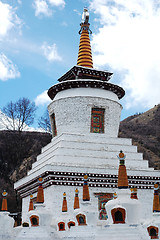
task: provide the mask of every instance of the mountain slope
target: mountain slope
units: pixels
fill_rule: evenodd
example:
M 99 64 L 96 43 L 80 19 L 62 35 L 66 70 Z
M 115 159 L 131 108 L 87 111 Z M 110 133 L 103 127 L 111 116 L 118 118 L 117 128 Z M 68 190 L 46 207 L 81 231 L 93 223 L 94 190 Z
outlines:
M 120 127 L 119 136 L 121 137 L 128 138 L 132 138 L 133 140 L 133 144 L 138 146 L 138 150 L 139 152 L 143 152 L 144 155 L 144 159 L 149 160 L 149 165 L 150 167 L 154 167 L 156 169 L 160 169 L 160 104 L 158 105 L 144 113 L 138 114 L 136 114 L 127 118 L 120 123 Z
M 19 211 L 19 203 L 16 202 L 16 194 L 13 188 L 13 183 L 26 175 L 28 170 L 32 168 L 31 167 L 32 163 L 36 161 L 36 156 L 41 153 L 41 148 L 46 145 L 51 141 L 51 135 L 47 133 L 35 132 L 24 132 L 20 133 L 16 131 L 0 131 L 0 183 L 1 181 L 0 190 L 0 194 L 5 188 L 8 192 L 9 206 L 9 211 Z M 0 196 L 2 199 L 1 193 Z

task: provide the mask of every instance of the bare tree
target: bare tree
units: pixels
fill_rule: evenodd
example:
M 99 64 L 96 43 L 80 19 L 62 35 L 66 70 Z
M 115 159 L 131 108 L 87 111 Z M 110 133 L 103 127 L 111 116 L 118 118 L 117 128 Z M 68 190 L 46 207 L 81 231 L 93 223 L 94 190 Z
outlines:
M 43 116 L 39 118 L 38 122 L 38 126 L 43 129 L 47 132 L 51 133 L 52 131 L 51 132 L 51 127 L 49 115 L 47 108 L 46 110 L 43 115 Z
M 9 130 L 18 130 L 19 132 L 23 131 L 25 127 L 30 126 L 34 121 L 36 108 L 35 103 L 31 102 L 28 98 L 21 98 L 15 102 L 10 102 L 4 107 L 3 108 L 1 113 L 0 114 L 0 120 L 3 125 Z

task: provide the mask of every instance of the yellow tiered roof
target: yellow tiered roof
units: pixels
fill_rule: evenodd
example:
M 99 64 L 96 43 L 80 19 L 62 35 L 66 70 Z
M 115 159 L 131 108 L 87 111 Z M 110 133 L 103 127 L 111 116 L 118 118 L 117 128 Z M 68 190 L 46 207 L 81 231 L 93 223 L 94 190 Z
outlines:
M 89 32 L 91 32 L 89 28 L 89 24 L 90 25 L 88 22 L 89 18 L 89 14 L 87 9 L 84 9 L 83 16 L 84 18 L 82 23 L 81 21 L 80 27 L 81 25 L 81 30 L 78 32 L 81 34 L 79 48 L 78 56 L 77 65 L 90 68 L 93 68 L 92 54 L 91 49 L 90 43 Z

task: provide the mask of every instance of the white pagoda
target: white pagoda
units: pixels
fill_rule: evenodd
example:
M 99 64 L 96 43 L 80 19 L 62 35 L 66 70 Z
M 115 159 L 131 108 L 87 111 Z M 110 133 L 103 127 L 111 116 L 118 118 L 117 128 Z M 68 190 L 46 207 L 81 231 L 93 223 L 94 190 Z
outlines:
M 148 167 L 148 161 L 143 159 L 143 155 L 137 152 L 137 147 L 132 145 L 132 139 L 118 138 L 120 118 L 122 107 L 119 101 L 125 94 L 125 91 L 119 86 L 110 83 L 112 72 L 97 70 L 93 68 L 92 55 L 90 44 L 89 32 L 91 33 L 89 21 L 89 14 L 87 9 L 84 9 L 80 26 L 80 41 L 77 65 L 73 67 L 59 79 L 57 83 L 48 90 L 48 94 L 52 101 L 48 108 L 51 122 L 53 138 L 51 142 L 43 148 L 32 168 L 24 178 L 15 183 L 15 189 L 22 198 L 22 226 L 14 229 L 14 239 L 20 240 L 23 239 L 80 239 L 113 239 L 117 240 L 126 239 L 134 240 L 158 238 L 158 233 L 160 225 L 160 212 L 158 189 L 157 183 L 160 179 L 160 172 Z M 154 183 L 155 187 L 153 196 Z M 118 159 L 120 159 L 120 166 Z

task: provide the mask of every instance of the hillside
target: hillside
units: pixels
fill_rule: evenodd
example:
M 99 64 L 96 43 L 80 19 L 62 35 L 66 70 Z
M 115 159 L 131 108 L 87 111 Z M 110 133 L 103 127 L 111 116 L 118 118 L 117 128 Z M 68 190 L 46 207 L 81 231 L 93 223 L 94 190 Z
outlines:
M 0 194 L 5 188 L 8 192 L 9 210 L 14 212 L 20 210 L 19 207 L 20 206 L 19 201 L 20 201 L 16 196 L 16 194 L 13 189 L 13 183 L 27 174 L 27 172 L 31 167 L 32 163 L 36 161 L 36 156 L 41 153 L 41 148 L 46 145 L 51 141 L 51 135 L 47 133 L 35 132 L 23 132 L 20 134 L 16 131 L 0 131 L 0 170 L 1 168 L 0 175 L 0 183 L 1 181 L 0 190 Z M 1 193 L 0 198 L 2 198 Z
M 160 169 L 160 104 L 158 105 L 144 113 L 138 114 L 136 114 L 127 118 L 120 123 L 120 126 L 119 137 L 130 138 L 134 139 L 133 140 L 133 144 L 138 146 L 138 150 L 139 152 L 143 152 L 145 160 L 149 160 L 149 165 L 150 167 L 154 167 L 156 169 Z

